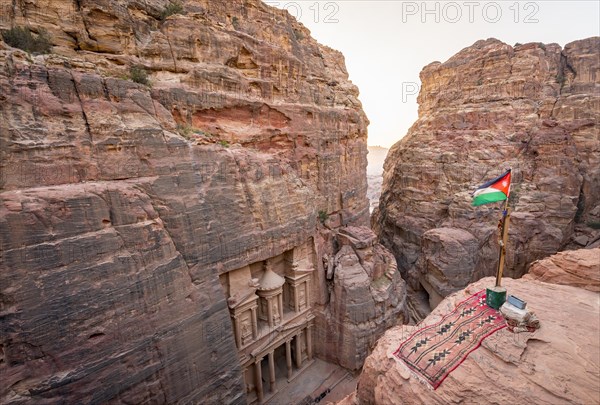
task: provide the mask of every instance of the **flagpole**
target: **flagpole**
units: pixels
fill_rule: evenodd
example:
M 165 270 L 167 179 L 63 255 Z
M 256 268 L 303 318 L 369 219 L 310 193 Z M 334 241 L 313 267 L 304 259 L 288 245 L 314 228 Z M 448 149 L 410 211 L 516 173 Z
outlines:
M 500 248 L 498 265 L 496 277 L 496 287 L 501 287 L 501 282 L 505 260 L 507 242 L 508 240 L 508 230 L 510 218 L 510 209 L 508 205 L 509 200 L 507 195 L 504 206 L 502 224 L 502 238 L 500 244 Z

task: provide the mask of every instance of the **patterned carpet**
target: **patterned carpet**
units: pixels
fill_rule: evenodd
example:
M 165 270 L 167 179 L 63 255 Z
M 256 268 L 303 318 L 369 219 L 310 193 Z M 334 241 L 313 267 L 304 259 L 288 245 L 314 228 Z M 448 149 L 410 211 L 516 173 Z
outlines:
M 452 371 L 462 363 L 469 353 L 478 348 L 483 340 L 493 333 L 507 326 L 506 322 L 500 312 L 486 305 L 486 292 L 483 290 L 473 295 L 462 302 L 450 313 L 434 324 L 421 328 L 399 346 L 394 355 L 404 362 L 411 369 L 426 380 L 436 389 L 448 375 Z

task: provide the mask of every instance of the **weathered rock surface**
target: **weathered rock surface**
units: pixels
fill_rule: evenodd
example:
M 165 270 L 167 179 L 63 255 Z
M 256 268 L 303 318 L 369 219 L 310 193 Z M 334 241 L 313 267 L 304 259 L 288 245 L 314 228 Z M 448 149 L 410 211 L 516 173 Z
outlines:
M 501 403 L 570 404 L 597 404 L 600 393 L 600 347 L 597 342 L 600 331 L 600 299 L 598 294 L 579 288 L 521 279 L 504 279 L 503 283 L 510 292 L 528 301 L 528 308 L 537 314 L 542 327 L 533 333 L 527 332 L 514 334 L 505 328 L 490 336 L 453 371 L 435 391 L 392 355 L 402 341 L 417 330 L 419 326 L 401 326 L 390 329 L 378 342 L 376 348 L 366 361 L 358 383 L 357 393 L 343 400 L 343 404 L 437 404 L 460 403 L 493 404 Z M 458 302 L 494 283 L 494 278 L 485 278 L 448 297 L 425 319 L 424 324 L 434 323 L 455 307 Z
M 1 1 L 1 29 L 27 24 L 34 32 L 47 29 L 54 53 L 34 57 L 0 42 L 0 353 L 0 403 L 244 403 L 245 391 L 227 305 L 218 275 L 280 254 L 313 238 L 319 242 L 317 212 L 325 212 L 332 230 L 344 225 L 363 225 L 369 220 L 366 193 L 366 118 L 357 99 L 358 89 L 349 81 L 342 54 L 316 43 L 287 12 L 268 7 L 257 0 L 238 2 L 184 1 L 184 13 L 160 19 L 168 1 L 60 1 L 43 3 Z M 135 64 L 149 72 L 150 87 L 126 79 Z M 315 266 L 324 279 L 321 250 L 317 245 Z
M 545 45 L 533 43 L 513 47 L 494 39 L 480 41 L 461 51 L 444 63 L 435 62 L 422 69 L 419 117 L 406 136 L 391 149 L 386 160 L 382 194 L 378 209 L 373 216 L 373 226 L 384 245 L 391 249 L 398 260 L 399 269 L 413 291 L 428 289 L 433 302 L 483 275 L 494 275 L 498 258 L 500 203 L 472 208 L 470 193 L 478 186 L 499 175 L 510 166 L 513 170 L 511 201 L 512 212 L 505 275 L 521 277 L 530 263 L 566 248 L 578 248 L 591 245 L 600 238 L 600 63 L 600 36 L 569 43 L 562 49 L 556 44 Z
M 435 228 L 424 233 L 422 240 L 422 253 L 415 268 L 420 268 L 423 274 L 408 273 L 421 280 L 421 284 L 429 294 L 430 308 L 435 308 L 442 298 L 457 290 L 465 287 L 471 282 L 478 280 L 484 276 L 483 267 L 477 260 L 481 248 L 476 238 L 466 230 L 455 228 Z
M 319 337 L 324 343 L 321 355 L 330 361 L 338 363 L 344 367 L 353 370 L 359 369 L 379 337 L 389 328 L 409 321 L 406 303 L 406 286 L 398 271 L 395 258 L 386 248 L 376 242 L 376 236 L 368 227 L 348 227 L 341 230 L 336 237 L 337 242 L 342 247 L 329 260 L 327 305 L 323 311 L 317 314 L 317 323 L 325 334 Z
M 545 259 L 539 260 L 532 264 L 524 278 L 537 280 L 555 284 L 560 284 L 574 286 L 596 292 L 600 292 L 600 248 L 592 249 L 581 249 L 573 251 L 566 251 L 560 252 Z

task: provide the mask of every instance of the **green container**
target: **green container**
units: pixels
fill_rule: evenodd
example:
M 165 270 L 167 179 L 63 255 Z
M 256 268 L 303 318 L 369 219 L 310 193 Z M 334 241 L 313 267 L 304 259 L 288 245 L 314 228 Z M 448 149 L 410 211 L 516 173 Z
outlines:
M 486 288 L 486 302 L 488 306 L 495 309 L 499 309 L 503 304 L 506 300 L 507 290 L 503 287 L 495 287 L 491 288 Z

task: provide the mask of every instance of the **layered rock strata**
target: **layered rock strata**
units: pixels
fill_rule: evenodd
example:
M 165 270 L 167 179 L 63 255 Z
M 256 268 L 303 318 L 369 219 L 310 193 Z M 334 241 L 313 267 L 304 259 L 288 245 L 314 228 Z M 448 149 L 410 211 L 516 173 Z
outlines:
M 61 1 L 45 2 L 2 2 L 1 30 L 27 25 L 35 34 L 46 30 L 53 49 L 49 55 L 30 55 L 0 41 L 0 287 L 0 380 L 1 403 L 194 403 L 244 403 L 251 383 L 244 380 L 224 280 L 230 272 L 263 262 L 293 254 L 299 247 L 312 246 L 306 260 L 313 273 L 309 306 L 327 304 L 320 217 L 332 233 L 347 225 L 364 225 L 368 220 L 368 201 L 366 197 L 366 120 L 340 53 L 320 45 L 288 13 L 251 0 L 241 2 L 185 1 L 181 10 L 169 8 L 169 1 Z M 393 268 L 390 255 L 378 249 L 372 262 Z M 315 350 L 323 352 L 322 343 L 314 339 Z M 392 288 L 401 293 L 397 274 Z
M 386 160 L 383 188 L 378 210 L 373 215 L 373 226 L 384 245 L 390 248 L 398 260 L 399 269 L 413 291 L 426 291 L 432 307 L 449 294 L 486 275 L 494 275 L 498 258 L 498 221 L 501 216 L 501 203 L 474 208 L 470 206 L 470 191 L 512 166 L 513 176 L 510 203 L 512 209 L 505 275 L 522 277 L 530 263 L 563 249 L 590 246 L 600 238 L 600 148 L 599 127 L 600 111 L 599 36 L 573 42 L 562 48 L 558 45 L 533 43 L 511 46 L 494 39 L 482 40 L 461 51 L 444 63 L 434 62 L 424 68 L 420 74 L 422 85 L 419 96 L 419 117 L 406 136 L 391 149 Z

